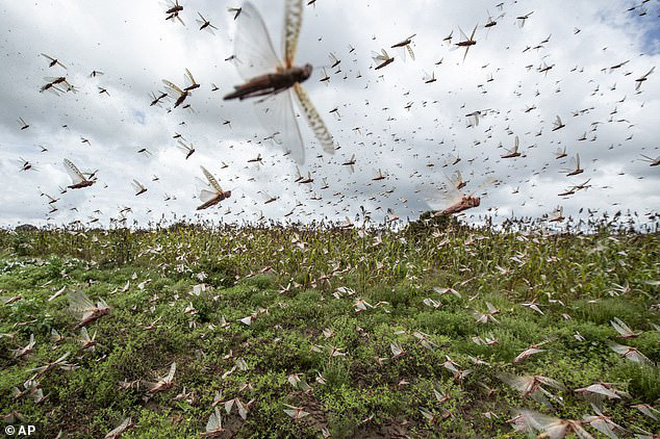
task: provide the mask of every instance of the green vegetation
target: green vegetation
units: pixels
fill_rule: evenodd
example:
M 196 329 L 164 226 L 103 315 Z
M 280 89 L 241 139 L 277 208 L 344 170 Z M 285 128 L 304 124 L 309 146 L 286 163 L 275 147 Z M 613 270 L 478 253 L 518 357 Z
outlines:
M 600 231 L 591 235 L 566 235 L 469 229 L 453 223 L 422 227 L 418 224 L 400 231 L 283 226 L 225 226 L 214 228 L 184 225 L 156 230 L 28 230 L 0 233 L 0 415 L 19 412 L 27 423 L 36 424 L 39 437 L 54 437 L 61 430 L 73 438 L 100 438 L 130 416 L 135 424 L 122 438 L 191 438 L 203 432 L 218 394 L 226 437 L 321 437 L 323 428 L 334 437 L 520 437 L 508 422 L 520 407 L 564 419 L 580 419 L 595 412 L 576 390 L 598 382 L 617 383 L 632 396 L 603 403 L 602 411 L 623 427 L 660 431 L 660 424 L 630 406 L 642 403 L 654 405 L 660 396 L 660 351 L 659 314 L 660 242 L 658 235 Z M 77 318 L 66 297 L 80 290 L 95 304 L 103 298 L 111 311 L 86 326 L 90 337 L 97 336 L 95 350 L 83 349 Z M 503 372 L 517 376 L 542 375 L 560 382 L 566 389 L 545 388 L 554 396 L 551 409 L 502 381 Z M 66 353 L 75 370 L 53 369 L 39 378 L 45 399 L 38 404 L 30 394 L 16 400 L 11 392 L 36 374 L 29 370 L 54 361 Z M 638 364 L 611 350 L 607 340 L 638 348 L 653 364 Z M 171 388 L 150 394 L 148 384 L 165 376 L 174 361 L 177 367 Z M 623 340 L 609 322 L 617 317 L 640 335 Z M 249 410 L 244 421 L 234 406 L 227 416 L 223 402 L 236 398 Z M 531 345 L 542 343 L 543 351 L 515 364 L 514 359 Z M 310 415 L 294 420 L 285 410 L 297 406 Z M 27 346 L 33 333 L 35 341 L 33 352 L 19 356 L 15 350 Z M 477 318 L 489 313 L 495 320 L 479 323 Z M 56 344 L 52 337 L 53 328 L 64 338 Z M 601 433 L 584 424 L 596 438 Z M 522 304 L 536 304 L 542 313 Z M 296 383 L 294 375 L 312 388 Z M 64 285 L 66 290 L 50 300 Z

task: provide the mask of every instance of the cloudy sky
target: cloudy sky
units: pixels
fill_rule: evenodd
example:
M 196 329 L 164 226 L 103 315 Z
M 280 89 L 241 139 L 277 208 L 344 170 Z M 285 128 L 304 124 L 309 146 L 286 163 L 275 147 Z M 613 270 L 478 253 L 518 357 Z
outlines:
M 427 206 L 424 201 L 459 171 L 467 183 L 463 193 L 484 195 L 480 207 L 464 213 L 466 221 L 477 221 L 485 215 L 541 218 L 562 205 L 566 216 L 577 215 L 580 207 L 603 211 L 635 210 L 642 218 L 660 207 L 660 171 L 641 156 L 659 157 L 660 71 L 651 73 L 637 90 L 637 81 L 660 60 L 660 2 L 600 1 L 500 1 L 375 0 L 371 1 L 319 0 L 305 8 L 295 64 L 312 63 L 315 72 L 304 85 L 335 140 L 335 154 L 325 154 L 302 116 L 298 120 L 307 158 L 299 172 L 313 175 L 313 183 L 297 183 L 296 163 L 275 140 L 286 135 L 263 125 L 252 101 L 223 101 L 221 97 L 243 81 L 232 60 L 234 35 L 245 21 L 227 10 L 241 3 L 212 0 L 181 0 L 183 23 L 166 19 L 167 4 L 155 1 L 42 0 L 4 2 L 0 8 L 0 54 L 0 169 L 4 183 L 0 191 L 0 225 L 62 223 L 73 221 L 108 223 L 124 209 L 128 223 L 182 217 L 230 221 L 272 219 L 353 218 L 363 205 L 375 221 L 382 221 L 388 208 L 398 217 L 415 219 Z M 191 108 L 173 108 L 174 98 L 150 107 L 150 93 L 165 91 L 164 78 L 184 88 L 186 67 L 201 85 L 185 102 Z M 284 0 L 255 0 L 279 56 L 283 31 Z M 214 208 L 197 213 L 199 191 L 204 187 L 203 164 L 233 196 Z M 62 162 L 67 157 L 84 172 L 98 171 L 95 186 L 60 193 L 71 181 Z M 78 92 L 39 92 L 50 77 L 63 76 Z M 395 61 L 377 71 L 371 53 L 385 48 Z M 455 45 L 476 27 L 475 42 L 467 54 Z M 177 144 L 177 133 L 197 150 L 187 159 Z M 404 50 L 390 47 L 412 35 L 413 60 Z M 456 194 L 436 192 L 432 205 L 441 207 Z M 521 157 L 502 158 L 519 137 Z M 566 176 L 577 153 L 584 173 Z M 198 12 L 217 28 L 213 33 L 200 29 Z M 131 180 L 137 179 L 149 190 L 136 197 Z M 574 186 L 585 187 L 569 196 L 558 196 Z M 63 63 L 51 68 L 44 53 Z M 558 115 L 566 127 L 552 131 Z M 555 151 L 566 148 L 567 157 L 555 159 Z M 344 164 L 355 154 L 354 172 Z M 332 69 L 331 52 L 342 63 Z M 280 199 L 265 205 L 266 194 Z M 498 24 L 484 29 L 489 16 Z M 470 113 L 481 111 L 478 125 Z M 59 200 L 51 205 L 44 193 Z M 523 27 L 516 18 L 528 15 Z M 386 178 L 374 182 L 380 170 Z

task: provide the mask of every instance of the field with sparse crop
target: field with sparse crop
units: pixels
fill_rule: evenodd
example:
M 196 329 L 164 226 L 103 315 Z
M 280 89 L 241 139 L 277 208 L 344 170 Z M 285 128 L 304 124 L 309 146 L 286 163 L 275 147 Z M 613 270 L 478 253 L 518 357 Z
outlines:
M 642 234 L 602 229 L 589 235 L 502 231 L 465 227 L 454 222 L 446 226 L 414 224 L 400 231 L 285 226 L 237 226 L 203 227 L 183 224 L 156 230 L 30 230 L 0 232 L 0 410 L 4 425 L 35 424 L 38 437 L 102 438 L 128 418 L 122 438 L 250 437 L 296 438 L 457 437 L 521 437 L 564 428 L 562 435 L 577 431 L 584 437 L 627 437 L 660 432 L 660 240 L 657 233 Z

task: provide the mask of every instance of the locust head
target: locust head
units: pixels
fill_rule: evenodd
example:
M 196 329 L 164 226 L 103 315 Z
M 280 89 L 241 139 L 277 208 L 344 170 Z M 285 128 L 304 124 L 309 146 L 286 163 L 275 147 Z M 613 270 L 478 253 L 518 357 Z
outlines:
M 301 82 L 302 82 L 308 79 L 311 75 L 313 70 L 313 66 L 312 65 L 308 63 L 302 68 L 302 75 Z
M 478 207 L 480 204 L 480 197 L 473 196 L 469 196 L 464 199 L 465 204 L 470 208 L 474 207 Z

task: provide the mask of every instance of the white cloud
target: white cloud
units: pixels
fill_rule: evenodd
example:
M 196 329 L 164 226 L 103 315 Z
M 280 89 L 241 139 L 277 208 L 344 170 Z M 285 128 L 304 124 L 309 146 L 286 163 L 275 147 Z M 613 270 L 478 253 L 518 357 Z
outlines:
M 317 0 L 315 7 L 306 7 L 296 62 L 318 67 L 305 85 L 340 147 L 333 157 L 324 155 L 303 120 L 299 120 L 307 149 L 307 163 L 302 172 L 312 171 L 315 181 L 310 185 L 295 184 L 296 164 L 269 141 L 248 102 L 223 102 L 221 96 L 241 81 L 232 64 L 223 60 L 232 54 L 233 17 L 225 9 L 238 4 L 201 0 L 182 0 L 185 27 L 167 20 L 158 2 L 61 1 L 56 3 L 8 2 L 0 12 L 5 27 L 0 32 L 0 54 L 3 58 L 0 117 L 0 165 L 6 183 L 0 194 L 0 224 L 45 223 L 49 207 L 42 191 L 61 198 L 50 221 L 86 220 L 98 208 L 105 222 L 125 206 L 132 206 L 131 217 L 144 221 L 165 215 L 195 216 L 201 164 L 208 168 L 233 195 L 212 212 L 201 212 L 201 218 L 215 218 L 230 209 L 225 221 L 256 219 L 261 213 L 277 219 L 294 209 L 293 219 L 353 217 L 363 205 L 380 221 L 389 207 L 400 217 L 415 218 L 424 206 L 414 189 L 421 183 L 437 183 L 459 168 L 472 189 L 491 176 L 501 181 L 471 214 L 475 218 L 495 209 L 501 215 L 542 216 L 561 204 L 568 216 L 585 207 L 607 210 L 633 209 L 644 213 L 658 208 L 659 171 L 638 160 L 640 155 L 658 156 L 659 71 L 651 75 L 636 94 L 635 80 L 658 63 L 658 5 L 650 3 L 646 17 L 625 11 L 633 2 L 518 1 L 504 4 L 504 15 L 491 30 L 483 29 L 488 10 L 494 18 L 501 13 L 491 2 L 373 1 Z M 180 85 L 187 67 L 202 85 L 188 100 L 195 112 L 149 106 L 149 93 L 162 90 L 164 77 Z M 59 196 L 58 186 L 70 184 L 61 162 L 67 156 L 83 169 L 98 170 L 99 184 Z M 279 51 L 283 1 L 256 1 Z M 452 50 L 441 42 L 452 30 L 458 42 L 458 26 L 468 33 L 478 22 L 477 43 L 462 63 L 464 49 Z M 80 91 L 59 96 L 39 92 L 44 76 L 65 75 Z M 566 145 L 570 158 L 579 152 L 585 173 L 569 178 L 559 172 L 568 160 L 555 160 L 553 151 Z M 384 48 L 396 57 L 393 64 L 374 72 L 370 51 Z M 403 52 L 389 47 L 413 33 L 416 59 L 403 61 Z M 319 82 L 330 51 L 341 59 L 341 74 L 329 70 L 329 84 Z M 177 131 L 196 146 L 197 152 L 186 161 L 173 136 Z M 524 157 L 502 160 L 500 143 L 509 149 L 518 135 Z M 219 28 L 215 36 L 199 30 L 195 22 L 198 10 Z M 590 179 L 591 188 L 566 199 L 556 196 L 560 191 Z M 490 109 L 476 127 L 467 127 L 469 112 Z M 69 69 L 49 68 L 41 52 L 56 56 Z M 146 185 L 148 192 L 136 198 L 130 184 L 134 177 Z M 355 153 L 358 168 L 353 175 L 343 163 Z M 33 164 L 37 171 L 20 172 L 19 156 Z M 449 153 L 461 155 L 461 163 L 444 167 Z M 281 198 L 265 206 L 259 190 Z M 553 133 L 552 123 L 558 114 L 567 126 Z M 534 11 L 521 30 L 515 17 Z M 389 175 L 380 183 L 371 180 L 379 168 Z M 434 72 L 438 81 L 425 85 L 423 74 Z M 15 120 L 21 116 L 31 125 L 22 132 Z M 136 152 L 144 146 L 155 154 L 148 159 Z M 260 153 L 264 158 L 261 166 L 246 163 Z M 554 67 L 545 74 L 536 71 L 543 62 Z M 101 70 L 106 74 L 90 79 L 91 70 Z M 610 71 L 609 67 L 628 60 L 627 65 Z M 106 88 L 110 95 L 98 93 L 97 85 Z M 338 107 L 340 119 L 328 113 Z M 164 203 L 165 193 L 177 198 Z M 211 82 L 222 90 L 211 93 Z M 91 145 L 81 144 L 81 136 L 90 140 Z M 36 144 L 49 148 L 43 154 Z M 586 131 L 588 141 L 578 141 Z

